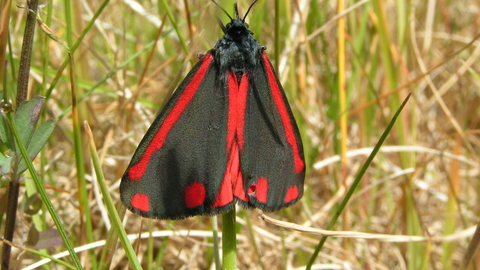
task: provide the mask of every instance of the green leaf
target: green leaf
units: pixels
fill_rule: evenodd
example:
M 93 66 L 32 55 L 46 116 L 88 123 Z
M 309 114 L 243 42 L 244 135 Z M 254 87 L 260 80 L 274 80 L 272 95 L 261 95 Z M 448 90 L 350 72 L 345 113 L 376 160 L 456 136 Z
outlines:
M 38 213 L 42 207 L 43 203 L 38 193 L 35 193 L 30 196 L 26 198 L 24 196 L 24 200 L 22 202 L 22 209 L 24 213 L 30 215 L 34 215 Z M 34 244 L 36 243 L 32 244 L 30 245 L 36 245 Z
M 0 155 L 0 174 L 5 175 L 9 174 L 11 172 L 12 160 L 12 156 L 5 156 L 1 154 Z
M 0 140 L 5 144 L 7 148 L 12 149 L 13 137 L 9 126 L 6 118 L 4 114 L 4 112 L 3 111 L 0 117 Z
M 38 233 L 40 234 L 39 235 L 37 243 L 31 248 L 38 249 L 48 249 L 62 244 L 63 242 L 58 230 L 54 229 L 49 229 Z
M 29 246 L 34 246 L 38 243 L 39 239 L 39 232 L 36 228 L 35 226 L 32 226 L 29 231 L 28 234 L 26 244 Z
M 36 124 L 38 122 L 45 98 L 41 96 L 37 96 L 29 101 L 23 102 L 15 113 L 14 118 L 15 124 L 19 130 L 19 133 L 21 140 L 27 149 L 27 153 L 30 160 L 33 160 L 42 149 L 55 127 L 56 123 L 53 119 L 49 120 L 44 123 L 35 131 Z M 3 112 L 0 118 L 0 145 L 2 143 L 20 156 L 19 154 L 17 145 L 13 146 L 12 132 L 6 116 Z M 0 157 L 0 173 L 4 175 L 12 172 L 13 156 L 3 153 Z M 25 161 L 21 159 L 17 169 L 17 173 L 23 173 L 27 168 Z
M 43 106 L 45 97 L 37 96 L 28 101 L 22 103 L 16 112 L 14 120 L 19 132 L 20 138 L 23 143 L 27 148 L 33 135 L 33 132 L 39 118 L 41 110 Z M 14 148 L 17 149 L 17 147 Z
M 49 137 L 53 131 L 56 125 L 56 121 L 54 119 L 50 119 L 42 124 L 34 133 L 30 143 L 27 148 L 27 153 L 30 159 L 33 160 L 41 150 L 47 141 Z M 18 173 L 24 172 L 27 168 L 25 163 L 23 159 L 22 159 L 19 165 L 18 169 Z

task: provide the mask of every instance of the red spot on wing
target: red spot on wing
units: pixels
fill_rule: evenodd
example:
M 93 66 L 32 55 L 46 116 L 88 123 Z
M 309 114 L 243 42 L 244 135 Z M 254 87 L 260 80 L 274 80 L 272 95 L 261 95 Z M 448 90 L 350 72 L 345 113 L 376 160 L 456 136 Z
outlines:
M 150 208 L 149 205 L 149 196 L 144 193 L 136 193 L 131 200 L 130 203 L 133 207 L 142 211 L 148 212 Z
M 291 147 L 293 151 L 294 157 L 294 163 L 295 171 L 297 174 L 303 171 L 305 165 L 303 160 L 300 156 L 298 145 L 293 128 L 289 114 L 285 103 L 279 88 L 277 81 L 270 63 L 266 54 L 263 52 L 263 58 L 265 65 L 272 95 L 278 111 L 280 115 L 283 125 L 285 132 L 286 139 L 288 143 Z
M 253 184 L 249 186 L 248 190 L 248 194 L 250 195 L 254 195 L 256 190 L 256 184 Z
M 249 186 L 248 191 L 248 195 L 253 196 L 259 201 L 266 204 L 267 200 L 268 186 L 268 181 L 264 177 L 260 177 L 257 181 L 257 184 L 253 184 Z
M 205 199 L 206 191 L 204 185 L 199 182 L 195 181 L 190 185 L 185 188 L 185 201 L 186 205 L 188 208 L 192 208 L 197 207 L 204 203 Z
M 129 169 L 128 174 L 130 180 L 139 180 L 143 177 L 149 162 L 152 155 L 162 147 L 170 131 L 192 99 L 201 83 L 213 59 L 212 54 L 206 54 L 202 60 L 203 62 L 188 85 L 186 86 L 184 91 L 172 109 L 167 116 L 147 148 L 139 161 Z
M 286 202 L 284 203 L 288 203 L 298 198 L 299 194 L 299 191 L 297 186 L 292 186 L 290 187 L 289 187 L 284 201 Z

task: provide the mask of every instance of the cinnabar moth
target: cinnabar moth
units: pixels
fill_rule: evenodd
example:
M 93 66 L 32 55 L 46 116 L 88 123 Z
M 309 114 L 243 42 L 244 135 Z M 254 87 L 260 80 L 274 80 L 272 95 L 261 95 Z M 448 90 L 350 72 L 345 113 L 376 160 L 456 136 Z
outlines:
M 144 217 L 162 219 L 179 219 L 196 215 L 215 215 L 229 211 L 235 202 L 246 208 L 257 208 L 270 212 L 292 205 L 302 197 L 305 172 L 303 148 L 298 128 L 282 87 L 265 52 L 266 48 L 260 45 L 249 29 L 245 19 L 253 5 L 255 0 L 243 18 L 239 17 L 237 6 L 235 4 L 235 18 L 230 17 L 231 22 L 222 27 L 225 35 L 216 44 L 190 71 L 153 123 L 140 143 L 122 179 L 120 187 L 121 199 L 129 210 Z

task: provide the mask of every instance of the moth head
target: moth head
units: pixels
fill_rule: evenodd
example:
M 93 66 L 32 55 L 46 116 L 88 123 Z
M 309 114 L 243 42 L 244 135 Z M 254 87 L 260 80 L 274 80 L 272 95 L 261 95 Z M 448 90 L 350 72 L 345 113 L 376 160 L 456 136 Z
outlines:
M 220 6 L 215 0 L 211 1 L 216 5 L 229 17 L 230 21 L 225 27 L 222 22 L 219 18 L 219 22 L 222 29 L 225 34 L 229 33 L 230 34 L 236 35 L 234 36 L 240 35 L 244 33 L 249 33 L 248 29 L 249 25 L 245 22 L 245 20 L 250 11 L 254 5 L 258 0 L 255 0 L 250 6 L 245 14 L 243 18 L 240 18 L 237 4 L 234 5 L 235 17 L 235 19 L 230 16 L 227 11 Z

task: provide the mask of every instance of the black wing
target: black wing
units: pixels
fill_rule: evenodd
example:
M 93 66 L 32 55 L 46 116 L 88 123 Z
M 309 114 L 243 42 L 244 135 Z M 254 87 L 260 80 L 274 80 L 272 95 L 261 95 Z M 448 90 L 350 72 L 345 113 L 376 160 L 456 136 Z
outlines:
M 221 79 L 218 68 L 214 63 L 212 53 L 207 53 L 200 62 L 196 64 L 178 88 L 163 110 L 155 120 L 140 143 L 122 179 L 120 187 L 121 199 L 129 210 L 144 217 L 162 219 L 178 219 L 194 215 L 209 214 L 216 214 L 227 210 L 231 207 L 233 200 L 233 193 L 230 187 L 230 194 L 224 194 L 219 199 L 220 185 L 225 177 L 228 159 L 226 137 L 228 102 L 227 86 Z
M 302 143 L 299 131 L 281 84 L 275 74 L 272 65 L 264 52 L 262 58 L 248 77 L 248 87 L 244 117 L 243 134 L 239 131 L 240 159 L 243 178 L 242 186 L 243 194 L 237 186 L 235 193 L 238 201 L 245 206 L 259 208 L 268 212 L 275 211 L 281 208 L 286 207 L 294 203 L 302 197 L 305 172 L 305 166 Z

